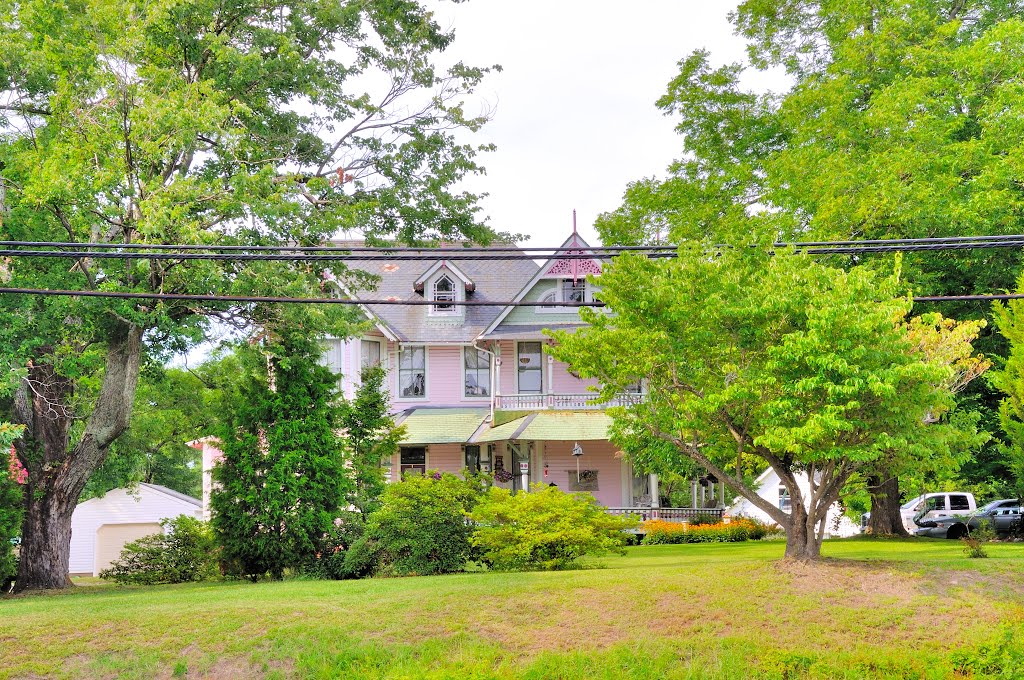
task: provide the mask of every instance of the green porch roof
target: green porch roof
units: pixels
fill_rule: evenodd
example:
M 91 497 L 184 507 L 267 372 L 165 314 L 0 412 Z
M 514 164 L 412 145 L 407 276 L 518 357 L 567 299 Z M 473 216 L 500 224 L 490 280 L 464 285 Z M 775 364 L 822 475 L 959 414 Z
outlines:
M 475 442 L 490 442 L 514 439 L 549 441 L 573 441 L 606 440 L 613 419 L 603 411 L 556 411 L 534 413 L 490 429 L 486 429 L 475 438 Z
M 406 426 L 406 433 L 401 443 L 407 445 L 419 445 L 469 442 L 474 433 L 480 428 L 489 412 L 487 409 L 462 408 L 415 408 L 407 411 L 396 419 L 396 423 Z

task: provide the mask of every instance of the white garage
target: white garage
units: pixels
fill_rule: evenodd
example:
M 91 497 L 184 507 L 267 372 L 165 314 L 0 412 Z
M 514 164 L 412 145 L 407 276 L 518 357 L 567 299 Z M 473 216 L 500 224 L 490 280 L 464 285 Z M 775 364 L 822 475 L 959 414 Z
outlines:
M 119 556 L 124 545 L 141 537 L 162 531 L 160 520 L 186 515 L 202 519 L 202 506 L 199 500 L 159 485 L 141 483 L 130 489 L 115 489 L 100 498 L 94 498 L 79 504 L 73 513 L 69 570 L 71 575 L 96 576 Z

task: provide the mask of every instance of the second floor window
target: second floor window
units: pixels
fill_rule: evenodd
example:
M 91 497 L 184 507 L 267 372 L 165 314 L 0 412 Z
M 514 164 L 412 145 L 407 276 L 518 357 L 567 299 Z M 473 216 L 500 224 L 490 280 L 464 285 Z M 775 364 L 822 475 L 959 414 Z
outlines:
M 464 352 L 464 365 L 465 379 L 464 396 L 469 397 L 490 397 L 491 362 L 490 355 L 473 347 L 465 347 Z
M 433 313 L 446 314 L 451 314 L 455 313 L 456 309 L 453 303 L 456 299 L 455 285 L 451 279 L 446 275 L 442 275 L 433 283 L 433 299 L 435 304 L 431 308 Z
M 426 350 L 424 346 L 410 346 L 401 348 L 399 360 L 399 395 L 403 398 L 422 398 L 426 396 Z
M 368 340 L 362 340 L 360 346 L 360 365 L 361 369 L 377 366 L 381 364 L 381 343 L 376 341 Z
M 575 280 L 570 279 L 566 279 L 562 281 L 562 302 L 569 303 L 581 303 L 585 302 L 586 296 L 586 279 L 580 279 Z
M 519 342 L 517 349 L 518 360 L 517 365 L 517 382 L 518 392 L 522 394 L 541 394 L 543 382 L 542 373 L 542 351 L 540 342 Z

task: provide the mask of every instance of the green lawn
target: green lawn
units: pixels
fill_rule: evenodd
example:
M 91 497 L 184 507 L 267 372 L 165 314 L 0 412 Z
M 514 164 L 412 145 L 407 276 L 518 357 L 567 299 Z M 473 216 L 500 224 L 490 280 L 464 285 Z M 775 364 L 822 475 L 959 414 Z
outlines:
M 826 562 L 814 567 L 780 565 L 781 542 L 633 547 L 626 556 L 603 559 L 604 568 L 556 573 L 478 574 L 348 582 L 221 583 L 143 588 L 86 584 L 71 593 L 0 600 L 0 678 L 79 677 L 555 678 L 969 677 L 971 667 L 979 678 L 1004 669 L 1006 677 L 1024 677 L 1024 579 L 1024 544 L 990 545 L 990 559 L 968 561 L 955 541 L 877 541 L 858 539 L 825 543 Z

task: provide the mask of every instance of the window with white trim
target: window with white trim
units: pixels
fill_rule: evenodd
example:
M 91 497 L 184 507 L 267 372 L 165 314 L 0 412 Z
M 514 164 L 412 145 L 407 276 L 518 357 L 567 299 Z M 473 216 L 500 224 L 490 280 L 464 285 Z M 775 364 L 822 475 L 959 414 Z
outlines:
M 541 394 L 543 389 L 542 351 L 541 342 L 519 342 L 517 346 L 517 386 L 519 394 Z
M 426 396 L 426 346 L 407 346 L 400 349 L 398 374 L 399 384 L 399 394 L 401 398 L 422 398 Z
M 464 396 L 469 397 L 490 397 L 491 366 L 491 358 L 489 354 L 474 347 L 464 347 Z
M 361 369 L 377 366 L 381 364 L 382 351 L 380 341 L 368 340 L 363 339 L 360 344 L 360 365 Z
M 564 279 L 561 283 L 561 289 L 562 295 L 560 300 L 564 303 L 582 303 L 586 301 L 586 279 L 580 278 L 575 280 L 571 279 Z
M 431 308 L 433 314 L 455 314 L 457 310 L 455 305 L 451 304 L 457 300 L 455 284 L 447 274 L 443 274 L 434 281 L 432 289 L 434 303 Z
M 782 485 L 778 486 L 778 498 L 779 496 L 778 505 L 779 509 L 788 514 L 792 509 L 790 496 L 788 488 Z
M 400 475 L 403 477 L 409 473 L 420 474 L 425 474 L 426 470 L 426 447 L 400 447 Z

